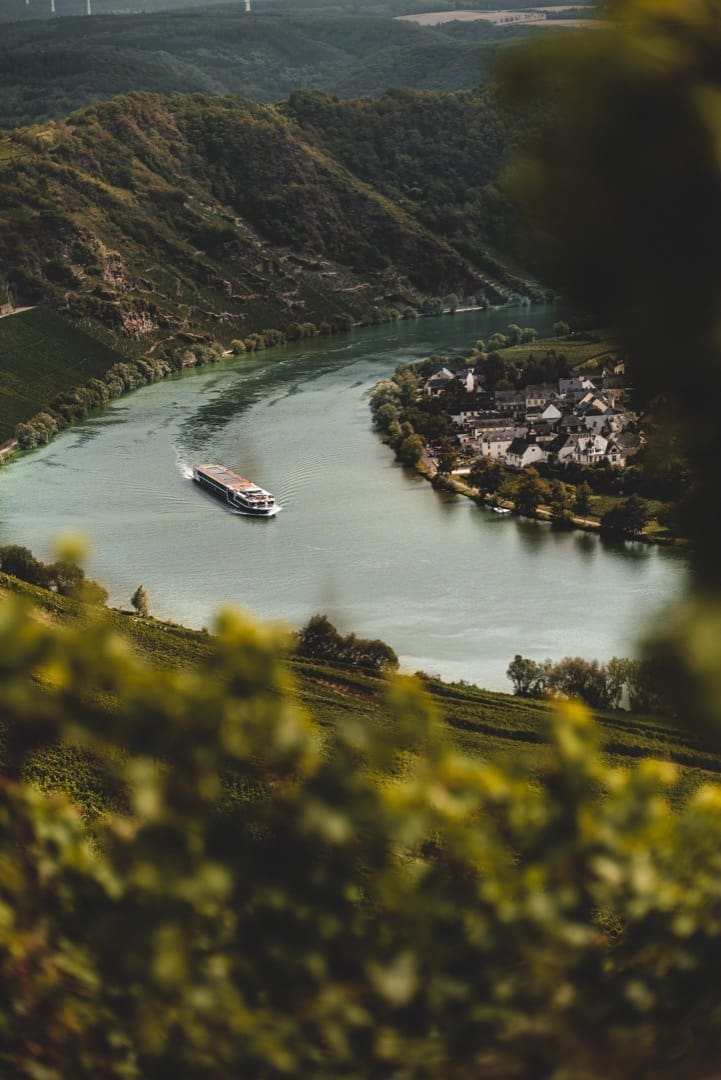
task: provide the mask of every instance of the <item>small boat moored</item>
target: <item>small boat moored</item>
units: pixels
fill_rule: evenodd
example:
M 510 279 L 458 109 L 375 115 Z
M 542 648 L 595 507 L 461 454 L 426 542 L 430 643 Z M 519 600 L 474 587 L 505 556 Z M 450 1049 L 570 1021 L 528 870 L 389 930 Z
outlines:
M 278 509 L 274 496 L 264 489 L 219 464 L 196 465 L 193 469 L 193 479 L 237 512 L 249 515 L 266 517 L 273 516 Z

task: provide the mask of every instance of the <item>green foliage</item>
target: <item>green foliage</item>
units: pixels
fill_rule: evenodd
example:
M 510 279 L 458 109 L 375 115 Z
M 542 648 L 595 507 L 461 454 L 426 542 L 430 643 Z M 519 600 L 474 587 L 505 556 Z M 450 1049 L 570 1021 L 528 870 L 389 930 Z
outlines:
M 487 76 L 496 50 L 491 41 L 461 40 L 441 28 L 426 29 L 376 13 L 353 9 L 306 12 L 295 6 L 281 13 L 258 9 L 250 20 L 233 4 L 207 12 L 152 14 L 154 0 L 144 0 L 144 12 L 123 12 L 123 19 L 67 19 L 3 27 L 0 55 L 0 127 L 28 125 L 128 91 L 230 93 L 272 103 L 303 87 L 318 87 L 344 97 L 381 93 L 389 86 L 415 86 L 421 89 L 451 90 L 470 89 Z M 16 7 L 15 19 L 24 17 L 29 10 L 22 0 L 1 0 L 0 21 L 8 4 Z M 81 0 L 63 0 L 62 14 L 85 14 Z M 117 15 L 111 0 L 96 0 L 96 7 Z M 502 37 L 490 29 L 489 38 Z
M 382 641 L 358 638 L 355 634 L 341 635 L 325 615 L 314 615 L 298 634 L 297 651 L 300 657 L 378 672 L 390 671 L 398 668 L 398 658 L 392 648 Z
M 416 433 L 413 433 L 406 436 L 400 444 L 397 453 L 398 458 L 403 465 L 413 466 L 419 463 L 423 455 L 425 449 L 425 445 L 421 436 Z
M 529 658 L 525 658 L 517 653 L 507 669 L 507 676 L 513 686 L 515 694 L 521 697 L 539 697 L 545 692 L 547 685 L 547 665 L 538 663 Z
M 63 558 L 51 564 L 45 564 L 35 558 L 29 549 L 16 545 L 0 546 L 0 569 L 5 573 L 33 585 L 52 590 L 62 596 L 72 597 L 89 604 L 102 605 L 107 602 L 108 592 L 98 583 L 86 578 L 84 570 L 73 561 Z
M 6 704 L 5 779 L 0 789 L 0 813 L 6 838 L 0 956 L 4 987 L 0 1055 L 5 1069 L 17 1076 L 92 1074 L 149 1078 L 167 1075 L 369 1076 L 505 1075 L 543 1057 L 549 1069 L 628 1077 L 658 1070 L 691 1031 L 696 1053 L 713 1058 L 719 1043 L 713 1008 L 718 945 L 715 880 L 708 872 L 721 796 L 708 784 L 671 813 L 678 779 L 672 765 L 648 762 L 623 772 L 602 764 L 593 727 L 583 713 L 571 708 L 551 720 L 549 754 L 535 755 L 537 784 L 524 771 L 464 757 L 447 741 L 427 701 L 406 681 L 390 686 L 382 723 L 318 729 L 295 703 L 277 637 L 225 615 L 216 647 L 191 671 L 173 672 L 139 662 L 104 622 L 61 632 L 34 621 L 20 605 L 5 603 L 0 620 L 3 698 Z M 23 776 L 28 761 L 62 740 L 92 755 L 96 775 L 125 794 L 89 827 L 58 791 L 41 791 Z M 98 701 L 98 688 L 119 703 L 110 716 Z M 601 1042 L 589 1037 L 588 1015 L 605 1033 Z
M 514 694 L 521 697 L 559 696 L 582 701 L 595 709 L 617 709 L 625 699 L 632 712 L 662 714 L 670 712 L 668 701 L 664 699 L 662 689 L 663 682 L 655 664 L 646 660 L 633 660 L 614 657 L 605 664 L 576 657 L 567 657 L 555 663 L 549 660 L 537 662 L 517 654 L 507 669 L 507 676 L 514 688 Z
M 12 438 L 17 423 L 27 420 L 48 404 L 59 393 L 76 384 L 102 375 L 123 357 L 117 347 L 111 346 L 98 339 L 87 327 L 78 327 L 51 311 L 36 309 L 0 319 L 0 439 Z M 44 411 L 38 418 L 38 429 L 45 428 L 38 441 L 45 442 L 54 434 L 55 421 Z
M 468 483 L 477 488 L 482 494 L 495 494 L 501 487 L 504 477 L 503 468 L 499 462 L 489 457 L 481 457 L 474 462 L 468 475 Z
M 591 489 L 588 483 L 584 481 L 576 487 L 575 496 L 573 502 L 573 509 L 574 513 L 582 517 L 590 512 L 591 506 L 590 502 L 592 493 Z
M 400 195 L 395 199 L 353 175 L 321 145 L 320 137 L 291 120 L 281 109 L 231 98 L 176 95 L 166 99 L 138 93 L 84 110 L 63 123 L 22 130 L 0 139 L 0 264 L 18 304 L 43 303 L 63 311 L 73 322 L 105 327 L 134 360 L 149 340 L 169 356 L 183 349 L 206 363 L 214 341 L 237 342 L 240 325 L 248 352 L 286 339 L 288 326 L 294 339 L 314 333 L 317 326 L 349 331 L 357 323 L 391 321 L 427 294 L 497 295 L 488 273 L 431 231 Z M 434 96 L 417 104 L 421 111 L 435 107 Z M 395 130 L 389 117 L 386 137 L 392 144 Z
M 538 471 L 534 468 L 526 468 L 523 472 L 519 481 L 515 488 L 514 499 L 517 511 L 522 514 L 530 517 L 534 516 L 539 505 L 548 502 L 550 498 L 550 489 L 548 484 L 540 478 Z
M 632 537 L 642 532 L 650 517 L 649 509 L 645 501 L 636 495 L 632 495 L 605 513 L 601 519 L 601 530 L 609 534 Z
M 147 591 L 143 585 L 139 585 L 131 597 L 131 604 L 138 614 L 144 617 L 150 616 L 149 599 Z

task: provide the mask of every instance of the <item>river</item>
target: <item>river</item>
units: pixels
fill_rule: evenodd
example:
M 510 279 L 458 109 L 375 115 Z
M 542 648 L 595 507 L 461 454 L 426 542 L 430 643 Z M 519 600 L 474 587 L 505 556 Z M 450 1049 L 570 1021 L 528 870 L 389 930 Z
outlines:
M 539 659 L 576 655 L 602 659 L 631 653 L 636 636 L 650 617 L 685 588 L 686 565 L 677 553 L 636 544 L 608 546 L 596 536 L 578 532 L 557 534 L 544 524 L 500 517 L 464 498 L 435 493 L 426 482 L 398 466 L 371 429 L 367 398 L 374 383 L 401 364 L 435 352 L 460 356 L 476 340 L 516 322 L 548 332 L 557 314 L 552 307 L 536 306 L 405 322 L 274 349 L 255 358 L 235 359 L 141 389 L 66 432 L 48 446 L 22 456 L 0 474 L 0 543 L 23 543 L 44 559 L 51 555 L 53 538 L 68 530 L 83 531 L 94 545 L 87 570 L 109 588 L 112 604 L 126 607 L 137 584 L 145 584 L 154 615 L 197 627 L 209 625 L 217 608 L 230 602 L 262 617 L 300 625 L 315 611 L 327 612 L 340 628 L 389 641 L 409 671 L 422 670 L 496 689 L 509 689 L 504 670 L 516 652 Z M 217 460 L 272 490 L 284 509 L 272 520 L 257 520 L 232 514 L 189 480 L 191 464 Z

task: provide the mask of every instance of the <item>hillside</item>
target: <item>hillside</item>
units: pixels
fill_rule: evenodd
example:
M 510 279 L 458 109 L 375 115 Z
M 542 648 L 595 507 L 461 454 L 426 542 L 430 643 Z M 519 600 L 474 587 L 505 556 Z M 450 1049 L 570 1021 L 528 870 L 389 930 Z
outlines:
M 51 311 L 42 309 L 35 309 L 0 319 L 0 443 L 13 437 L 16 425 L 39 411 L 68 386 L 85 383 L 90 379 L 101 375 L 124 357 L 117 349 Z
M 510 295 L 493 261 L 479 251 L 471 263 L 397 201 L 352 174 L 320 146 L 316 128 L 308 134 L 277 109 L 236 99 L 132 94 L 74 115 L 67 121 L 15 132 L 0 139 L 0 260 L 17 303 L 46 303 L 77 318 L 91 317 L 132 340 L 154 340 L 200 329 L 216 331 L 221 339 L 303 318 L 317 323 L 343 311 L 358 319 L 379 303 L 407 304 L 420 294 L 472 294 L 495 302 Z M 419 98 L 416 110 L 433 109 L 433 122 L 442 125 L 455 103 Z M 500 168 L 504 139 L 497 137 L 486 171 Z M 464 137 L 460 127 L 444 140 L 448 151 Z M 392 115 L 384 135 L 390 144 L 397 137 Z M 464 106 L 486 114 L 481 100 Z M 395 99 L 390 97 L 389 112 L 395 114 Z
M 345 101 L 312 90 L 293 94 L 284 110 L 308 136 L 364 182 L 372 185 L 430 229 L 448 240 L 466 258 L 474 259 L 489 247 L 508 256 L 515 246 L 513 218 L 499 184 L 499 174 L 518 137 L 519 117 L 512 120 L 500 109 L 492 91 L 479 92 L 463 91 L 451 94 L 392 90 L 379 97 Z
M 94 17 L 80 17 L 86 0 L 56 0 L 65 17 L 5 24 L 0 39 L 0 128 L 31 124 L 50 118 L 62 118 L 77 109 L 128 91 L 230 93 L 272 104 L 303 88 L 316 88 L 344 98 L 382 93 L 390 86 L 449 91 L 474 88 L 489 81 L 498 50 L 537 31 L 521 26 L 495 26 L 488 22 L 453 22 L 430 28 L 395 19 L 380 11 L 344 6 L 313 9 L 257 5 L 249 18 L 240 3 L 214 8 L 113 16 L 100 0 L 93 0 Z M 23 11 L 46 12 L 33 0 L 30 7 L 17 0 Z M 0 0 L 0 23 L 4 6 L 9 0 Z
M 488 691 L 466 684 L 448 684 L 436 679 L 423 679 L 423 685 L 458 748 L 476 760 L 512 756 L 518 765 L 523 762 L 536 772 L 546 765 L 548 723 L 555 706 L 543 700 L 531 700 Z M 677 728 L 668 720 L 626 713 L 597 711 L 595 715 L 605 756 L 614 765 L 629 766 L 646 757 L 675 762 L 684 778 L 678 789 L 679 797 L 710 777 L 721 775 L 721 757 L 688 731 Z M 357 723 L 368 729 L 384 721 L 386 682 L 381 678 L 346 668 L 325 665 L 290 656 L 296 697 L 318 723 L 328 727 Z M 216 642 L 209 634 L 111 609 L 107 615 L 112 629 L 128 639 L 141 656 L 158 667 L 190 670 L 214 652 Z M 64 625 L 81 625 L 87 613 L 74 601 L 0 573 L 0 598 L 11 593 L 33 602 L 41 620 Z M 75 775 L 76 758 L 71 755 L 72 777 L 67 775 L 68 757 L 55 754 L 36 760 L 33 773 L 45 784 L 67 786 L 86 802 L 99 794 L 92 789 L 92 776 L 81 770 Z

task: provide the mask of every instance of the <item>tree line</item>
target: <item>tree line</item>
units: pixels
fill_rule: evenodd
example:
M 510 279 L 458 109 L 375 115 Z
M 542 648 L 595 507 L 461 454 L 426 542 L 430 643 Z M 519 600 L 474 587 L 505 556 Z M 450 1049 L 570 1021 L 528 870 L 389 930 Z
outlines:
M 353 633 L 343 636 L 325 615 L 317 614 L 310 618 L 308 622 L 297 635 L 297 655 L 306 659 L 365 670 L 378 674 L 397 670 L 399 662 L 397 655 L 389 645 L 379 639 L 366 639 L 358 637 Z
M 62 558 L 52 563 L 45 563 L 37 559 L 28 548 L 18 545 L 7 545 L 0 548 L 0 570 L 6 574 L 28 583 L 86 603 L 103 606 L 108 600 L 108 591 L 95 580 L 87 578 L 84 569 L 72 559 Z
M 224 357 L 225 351 L 220 343 L 211 340 L 189 346 L 166 349 L 158 356 L 147 355 L 141 358 L 117 362 L 102 375 L 58 395 L 42 410 L 16 427 L 15 434 L 20 449 L 24 450 L 44 445 L 71 424 L 126 393 L 162 379 L 175 372 L 216 363 Z M 297 341 L 320 334 L 348 331 L 354 327 L 353 317 L 346 313 L 340 313 L 318 326 L 310 322 L 289 324 L 284 330 L 269 329 L 232 340 L 230 352 L 235 356 L 262 351 L 284 343 Z
M 591 707 L 617 709 L 626 703 L 633 713 L 661 713 L 668 710 L 659 691 L 658 670 L 648 661 L 614 657 L 605 664 L 577 657 L 567 657 L 555 663 L 549 659 L 538 662 L 516 653 L 507 670 L 507 677 L 512 682 L 514 695 L 528 698 L 561 697 L 583 701 Z

